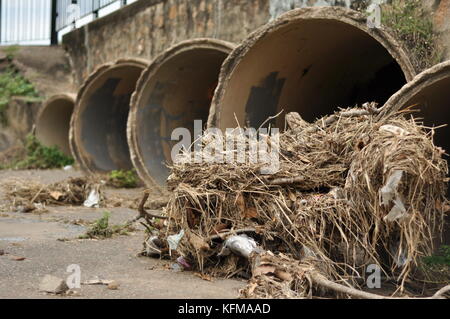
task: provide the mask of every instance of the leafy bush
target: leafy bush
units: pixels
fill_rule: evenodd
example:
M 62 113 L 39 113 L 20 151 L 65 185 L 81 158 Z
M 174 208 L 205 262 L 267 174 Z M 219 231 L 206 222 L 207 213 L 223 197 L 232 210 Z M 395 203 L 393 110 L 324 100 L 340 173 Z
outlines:
M 39 94 L 35 90 L 34 86 L 19 73 L 12 68 L 8 68 L 2 73 L 0 73 L 0 123 L 6 124 L 6 118 L 5 113 L 12 96 L 20 96 L 34 98 L 39 98 Z
M 111 213 L 106 211 L 101 218 L 94 222 L 91 227 L 87 230 L 86 234 L 79 237 L 81 239 L 88 239 L 111 238 L 114 234 L 124 235 L 128 235 L 129 231 L 133 230 L 131 225 L 117 225 L 109 226 L 109 219 Z
M 432 256 L 426 257 L 424 259 L 425 264 L 430 265 L 443 265 L 450 266 L 450 246 L 446 245 L 443 245 L 439 250 L 437 254 Z
M 393 30 L 394 34 L 403 42 L 412 55 L 413 64 L 417 71 L 421 71 L 435 64 L 439 63 L 443 55 L 443 51 L 439 49 L 434 41 L 433 23 L 429 16 L 425 14 L 420 0 L 410 0 L 406 1 L 400 0 L 393 0 L 391 4 L 383 6 L 382 19 L 382 23 Z
M 27 136 L 26 145 L 26 152 L 27 154 L 25 159 L 11 165 L 13 168 L 22 169 L 42 169 L 61 168 L 65 166 L 74 164 L 73 158 L 67 156 L 60 150 L 56 146 L 50 147 L 43 146 L 34 135 L 31 134 Z
M 2 49 L 8 59 L 11 60 L 13 59 L 20 49 L 21 48 L 17 45 L 11 45 L 13 46 L 9 46 L 2 48 Z
M 108 181 L 108 185 L 117 188 L 134 188 L 138 187 L 139 183 L 139 179 L 135 171 L 136 170 L 114 170 L 109 174 Z

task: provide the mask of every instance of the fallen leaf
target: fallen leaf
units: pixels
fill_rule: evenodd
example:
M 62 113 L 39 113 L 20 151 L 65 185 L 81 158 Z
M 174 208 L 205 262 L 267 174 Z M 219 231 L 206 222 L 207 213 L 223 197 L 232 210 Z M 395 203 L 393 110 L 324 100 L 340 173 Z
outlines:
M 267 265 L 263 265 L 256 268 L 253 272 L 253 276 L 258 276 L 263 275 L 269 273 L 274 273 L 276 269 L 274 266 Z
M 277 269 L 274 273 L 276 277 L 284 281 L 288 281 L 289 282 L 293 280 L 292 275 L 282 270 Z
M 54 199 L 58 201 L 59 201 L 59 200 L 64 194 L 60 192 L 56 191 L 52 191 L 54 192 L 50 192 L 50 196 Z
M 26 259 L 25 257 L 15 256 L 11 256 L 9 257 L 11 260 L 18 261 L 22 261 Z
M 296 194 L 292 192 L 289 192 L 288 195 L 290 200 L 294 202 L 296 202 L 297 198 Z
M 210 235 L 215 235 L 228 228 L 229 227 L 225 224 L 219 224 L 214 227 L 210 233 Z
M 245 202 L 244 195 L 241 193 L 239 193 L 236 198 L 236 204 L 238 208 L 241 213 L 241 214 L 245 215 Z
M 245 210 L 245 218 L 251 219 L 252 218 L 256 218 L 258 216 L 257 209 L 254 207 L 250 207 Z
M 188 224 L 190 228 L 194 228 L 200 223 L 200 219 L 195 212 L 191 209 L 187 209 L 187 211 L 186 215 Z
M 258 284 L 253 282 L 254 283 L 251 283 L 248 291 L 249 295 L 252 295 L 254 291 L 258 286 Z
M 111 280 L 93 279 L 91 280 L 89 280 L 82 283 L 82 285 L 108 285 L 115 282 L 112 280 Z
M 107 288 L 110 290 L 118 290 L 119 286 L 119 284 L 115 281 L 113 281 L 109 283 Z
M 202 279 L 203 280 L 212 282 L 213 280 L 212 276 L 205 274 L 199 273 L 195 273 L 194 275 Z
M 189 242 L 193 245 L 196 250 L 206 250 L 210 249 L 210 247 L 209 245 L 204 239 L 197 235 L 193 233 L 190 233 L 189 236 Z

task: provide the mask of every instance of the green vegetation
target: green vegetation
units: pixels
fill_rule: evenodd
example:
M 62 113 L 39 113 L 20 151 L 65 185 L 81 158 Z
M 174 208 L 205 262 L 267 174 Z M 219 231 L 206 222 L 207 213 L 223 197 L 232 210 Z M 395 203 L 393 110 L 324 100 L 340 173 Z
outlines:
M 134 188 L 138 187 L 139 183 L 139 179 L 135 170 L 127 170 L 129 171 L 121 170 L 114 170 L 109 174 L 108 179 L 108 185 L 117 188 Z
M 430 18 L 425 14 L 420 0 L 393 0 L 391 4 L 384 5 L 382 12 L 382 22 L 385 26 L 389 27 L 400 40 L 404 42 L 406 48 L 412 55 L 413 64 L 417 71 L 421 71 L 440 62 L 443 55 L 443 50 L 439 49 L 434 41 L 433 24 Z
M 28 97 L 31 99 L 38 99 L 39 95 L 36 91 L 33 85 L 27 80 L 19 73 L 12 68 L 10 67 L 0 74 L 0 123 L 6 125 L 7 120 L 5 114 L 7 108 L 10 102 L 12 96 L 17 96 Z
M 439 284 L 442 283 L 448 283 L 450 279 L 450 246 L 444 244 L 439 250 L 437 254 L 423 258 L 421 263 L 420 263 L 419 267 L 423 274 L 426 282 Z
M 74 164 L 74 160 L 70 157 L 67 156 L 55 146 L 53 147 L 47 147 L 42 145 L 34 135 L 31 134 L 27 136 L 25 148 L 26 148 L 26 155 L 25 159 L 16 161 L 10 164 L 8 168 L 23 169 L 42 169 L 61 168 L 65 166 Z
M 425 264 L 430 266 L 437 265 L 441 265 L 450 266 L 450 246 L 446 245 L 443 245 L 439 250 L 439 252 L 435 255 L 427 257 L 424 258 L 424 262 Z
M 2 49 L 8 59 L 11 60 L 13 59 L 20 49 L 21 48 L 17 45 L 11 45 L 13 46 L 9 46 L 2 48 Z
M 87 231 L 86 233 L 78 238 L 83 239 L 101 239 L 110 238 L 114 235 L 118 234 L 119 235 L 128 235 L 133 229 L 131 225 L 116 225 L 110 226 L 109 220 L 111 212 L 104 212 L 103 217 L 94 222 L 91 227 Z

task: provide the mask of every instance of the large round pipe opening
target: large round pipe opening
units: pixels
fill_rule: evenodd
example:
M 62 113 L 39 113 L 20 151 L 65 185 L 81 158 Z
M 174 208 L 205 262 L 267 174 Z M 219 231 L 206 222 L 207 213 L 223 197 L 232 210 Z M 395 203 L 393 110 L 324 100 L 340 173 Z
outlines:
M 67 93 L 69 94 L 61 94 L 50 97 L 44 104 L 38 115 L 35 128 L 36 128 L 36 136 L 42 144 L 48 147 L 58 147 L 62 152 L 68 156 L 72 155 L 71 154 L 69 143 L 69 131 L 71 118 L 73 111 L 76 97 L 75 94 Z
M 114 170 L 128 170 L 133 167 L 127 142 L 126 131 L 131 96 L 135 89 L 138 80 L 143 70 L 148 64 L 144 61 L 134 60 L 120 60 L 115 63 L 103 65 L 91 74 L 79 91 L 71 125 L 70 140 L 72 152 L 83 169 L 89 172 L 106 172 Z
M 446 151 L 447 160 L 450 160 L 450 125 L 450 89 L 450 61 L 448 61 L 437 65 L 421 73 L 388 100 L 383 107 L 384 110 L 391 112 L 409 107 L 420 111 L 412 114 L 423 123 L 426 127 L 440 127 L 435 130 L 434 143 Z M 447 214 L 447 218 L 444 239 L 447 244 L 450 244 L 450 214 Z M 450 194 L 450 187 L 447 192 L 448 197 Z
M 336 109 L 370 101 L 383 103 L 407 82 L 412 79 L 415 73 L 410 61 L 404 52 L 392 37 L 381 29 L 369 28 L 365 16 L 355 11 L 334 7 L 308 8 L 290 11 L 271 23 L 254 32 L 237 48 L 232 52 L 225 62 L 213 102 L 208 125 L 223 129 L 237 126 L 236 117 L 241 126 L 259 127 L 267 118 L 276 114 L 283 110 L 287 112 L 298 111 L 305 120 L 311 121 Z M 279 116 L 276 123 L 279 127 L 284 127 L 284 118 Z
M 151 64 L 143 73 L 133 98 L 129 119 L 128 134 L 130 149 L 133 162 L 140 176 L 147 184 L 164 186 L 169 173 L 167 165 L 171 163 L 171 153 L 173 145 L 178 142 L 170 140 L 173 130 L 177 128 L 187 128 L 194 139 L 194 120 L 201 120 L 206 126 L 211 102 L 217 83 L 221 65 L 234 46 L 226 42 L 210 39 L 196 39 L 183 42 L 169 49 L 154 60 Z

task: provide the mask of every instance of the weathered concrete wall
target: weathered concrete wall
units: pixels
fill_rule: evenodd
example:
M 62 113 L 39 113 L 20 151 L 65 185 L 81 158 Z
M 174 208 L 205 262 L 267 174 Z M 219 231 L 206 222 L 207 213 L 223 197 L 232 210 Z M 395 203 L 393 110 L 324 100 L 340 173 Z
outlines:
M 381 0 L 140 0 L 120 10 L 68 34 L 63 39 L 63 43 L 71 58 L 75 82 L 79 85 L 97 66 L 123 57 L 142 58 L 151 60 L 170 46 L 184 40 L 201 37 L 208 37 L 238 43 L 247 37 L 249 33 L 273 19 L 284 12 L 298 7 L 333 5 L 350 7 L 356 9 L 366 6 L 371 3 L 379 3 Z M 423 0 L 424 6 L 432 17 L 439 40 L 445 51 L 444 58 L 450 58 L 450 23 L 450 0 Z
M 264 24 L 270 19 L 269 8 L 269 0 L 140 0 L 123 9 L 72 32 L 63 38 L 63 42 L 72 59 L 75 79 L 79 84 L 98 65 L 124 57 L 144 58 L 150 60 L 169 47 L 183 40 L 192 38 L 205 37 L 215 38 L 233 42 L 239 42 L 247 36 L 251 31 Z
M 42 104 L 40 100 L 44 100 L 48 97 L 60 93 L 75 92 L 75 87 L 71 74 L 69 60 L 66 53 L 62 48 L 54 46 L 20 46 L 17 51 L 13 55 L 12 60 L 7 59 L 5 51 L 0 49 L 0 72 L 12 67 L 18 70 L 26 79 L 32 83 L 39 94 L 40 98 L 39 100 L 22 97 L 13 97 L 8 105 L 5 114 L 6 124 L 0 122 L 0 152 L 1 152 L 24 142 L 26 136 L 30 133 L 35 122 L 38 113 Z

